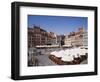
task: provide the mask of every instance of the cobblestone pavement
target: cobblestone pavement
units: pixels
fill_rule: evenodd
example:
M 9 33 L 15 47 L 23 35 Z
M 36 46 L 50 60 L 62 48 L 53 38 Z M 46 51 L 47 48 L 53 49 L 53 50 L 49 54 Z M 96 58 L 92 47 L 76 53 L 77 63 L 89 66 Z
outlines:
M 40 56 L 35 56 L 36 59 L 37 57 L 39 64 L 39 66 L 45 66 L 56 65 L 55 63 L 48 58 L 48 55 L 38 55 Z
M 54 50 L 59 51 L 61 49 L 58 48 L 54 48 L 56 49 L 37 49 L 39 50 L 37 51 L 42 53 L 34 56 L 37 60 L 38 58 L 38 65 L 41 66 L 45 66 L 58 65 L 55 63 L 51 60 L 50 60 L 48 56 L 49 56 L 51 51 L 56 51 Z M 80 63 L 82 64 L 87 64 L 87 60 L 85 60 Z
M 80 63 L 82 64 L 87 64 L 88 63 L 87 60 L 85 60 Z

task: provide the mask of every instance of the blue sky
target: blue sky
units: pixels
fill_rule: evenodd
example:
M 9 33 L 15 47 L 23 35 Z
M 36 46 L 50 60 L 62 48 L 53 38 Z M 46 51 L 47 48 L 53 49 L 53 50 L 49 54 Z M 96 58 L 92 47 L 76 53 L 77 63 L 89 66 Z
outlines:
M 65 16 L 47 16 L 43 15 L 45 16 L 41 15 L 28 15 L 28 27 L 32 28 L 34 24 L 37 25 L 39 25 L 44 29 L 49 32 L 52 31 L 50 32 L 55 32 L 57 34 L 68 34 L 68 33 L 73 31 L 77 31 L 79 27 L 83 27 L 82 26 L 87 30 L 88 26 L 88 18 L 86 17 L 71 17 L 67 16 L 69 17 Z

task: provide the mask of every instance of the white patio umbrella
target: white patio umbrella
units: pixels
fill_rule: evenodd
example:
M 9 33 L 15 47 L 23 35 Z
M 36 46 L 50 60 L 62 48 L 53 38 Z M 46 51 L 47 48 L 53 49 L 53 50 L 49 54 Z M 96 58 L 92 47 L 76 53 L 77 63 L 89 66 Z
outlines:
M 66 61 L 73 61 L 74 60 L 73 56 L 69 55 L 65 55 L 67 56 L 62 56 L 61 60 Z
M 70 50 L 68 49 L 64 51 L 66 52 L 64 53 L 69 54 L 70 52 Z
M 57 52 L 58 51 L 54 51 L 49 54 L 54 55 L 57 53 Z
M 74 57 L 76 58 L 80 57 L 81 50 L 79 49 L 81 48 L 75 48 L 74 51 Z
M 75 56 L 76 56 L 76 52 L 75 49 L 71 49 L 68 51 L 68 55 Z
M 61 50 L 57 52 L 55 56 L 58 57 L 62 57 L 64 54 L 64 50 Z
M 65 54 L 70 55 L 72 55 L 72 49 L 67 49 L 66 51 L 65 49 Z
M 80 49 L 80 55 L 86 55 L 87 51 L 86 49 Z

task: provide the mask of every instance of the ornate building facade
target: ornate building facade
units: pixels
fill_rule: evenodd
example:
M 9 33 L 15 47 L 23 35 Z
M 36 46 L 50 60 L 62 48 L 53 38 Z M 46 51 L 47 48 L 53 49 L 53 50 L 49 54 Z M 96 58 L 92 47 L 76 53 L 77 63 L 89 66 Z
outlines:
M 48 32 L 40 27 L 41 26 L 35 26 L 32 28 L 28 28 L 28 47 L 33 47 L 39 45 L 52 45 L 57 43 L 57 38 L 56 34 L 52 32 Z
M 68 35 L 66 35 L 65 40 L 65 45 L 72 46 L 83 46 L 83 35 L 85 31 L 83 27 L 82 28 L 78 28 L 78 31 L 76 32 L 70 32 L 70 34 Z

